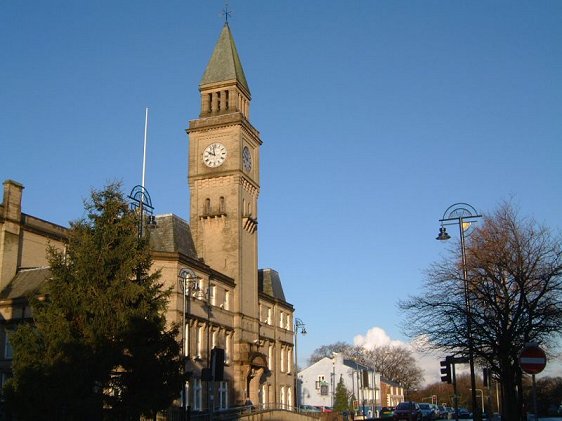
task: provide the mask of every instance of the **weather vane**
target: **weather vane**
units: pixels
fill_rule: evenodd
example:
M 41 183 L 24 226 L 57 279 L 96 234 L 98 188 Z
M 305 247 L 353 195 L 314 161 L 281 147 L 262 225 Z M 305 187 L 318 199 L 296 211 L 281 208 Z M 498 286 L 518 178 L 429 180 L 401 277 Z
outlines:
M 229 9 L 228 4 L 228 0 L 225 0 L 225 7 L 223 11 L 223 15 L 225 18 L 225 24 L 228 24 L 228 19 L 230 15 L 231 17 L 231 12 Z

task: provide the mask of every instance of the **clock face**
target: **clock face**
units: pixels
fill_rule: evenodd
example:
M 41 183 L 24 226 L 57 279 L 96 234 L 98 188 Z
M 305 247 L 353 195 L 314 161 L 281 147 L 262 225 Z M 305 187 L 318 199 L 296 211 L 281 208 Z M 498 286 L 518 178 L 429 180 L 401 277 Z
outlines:
M 248 147 L 246 145 L 243 149 L 243 164 L 244 170 L 248 172 L 251 170 L 252 166 L 252 160 L 251 153 Z
M 206 147 L 203 153 L 203 162 L 209 167 L 214 168 L 222 165 L 225 160 L 227 156 L 227 152 L 226 148 L 223 144 L 219 143 L 213 143 Z

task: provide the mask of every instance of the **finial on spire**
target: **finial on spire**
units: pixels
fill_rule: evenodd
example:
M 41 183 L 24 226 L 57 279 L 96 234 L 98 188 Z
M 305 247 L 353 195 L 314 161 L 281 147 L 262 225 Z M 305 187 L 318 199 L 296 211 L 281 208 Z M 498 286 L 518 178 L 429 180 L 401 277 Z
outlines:
M 228 0 L 225 0 L 225 7 L 223 10 L 223 15 L 225 18 L 225 24 L 229 25 L 228 24 L 228 19 L 232 12 L 229 10 L 228 5 Z

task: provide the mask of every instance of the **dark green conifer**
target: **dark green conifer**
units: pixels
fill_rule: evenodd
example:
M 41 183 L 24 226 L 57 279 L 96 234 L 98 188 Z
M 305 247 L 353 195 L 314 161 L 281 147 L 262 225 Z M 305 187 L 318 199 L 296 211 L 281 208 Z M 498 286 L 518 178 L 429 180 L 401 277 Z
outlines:
M 137 419 L 141 414 L 150 415 L 169 406 L 180 391 L 182 382 L 180 353 L 175 329 L 166 329 L 165 310 L 170 291 L 163 291 L 159 272 L 149 273 L 152 264 L 147 236 L 139 236 L 139 214 L 130 210 L 119 184 L 114 183 L 99 191 L 93 191 L 89 200 L 85 203 L 86 217 L 71 224 L 66 250 L 48 249 L 51 277 L 31 299 L 34 323 L 21 325 L 11 337 L 14 352 L 13 377 L 5 388 L 8 407 L 20 419 Z
M 350 411 L 350 404 L 351 394 L 347 389 L 345 385 L 342 377 L 340 377 L 339 381 L 336 387 L 336 392 L 334 406 L 334 411 L 341 412 Z

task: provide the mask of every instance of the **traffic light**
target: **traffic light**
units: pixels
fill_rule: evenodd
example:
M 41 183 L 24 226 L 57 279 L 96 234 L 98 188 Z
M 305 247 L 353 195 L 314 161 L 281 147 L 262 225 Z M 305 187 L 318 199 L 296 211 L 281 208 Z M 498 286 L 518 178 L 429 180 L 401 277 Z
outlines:
M 452 383 L 451 370 L 451 364 L 450 357 L 446 357 L 446 359 L 441 361 L 440 362 L 441 370 L 440 368 L 441 374 L 441 380 L 442 382 L 446 382 L 450 384 Z

